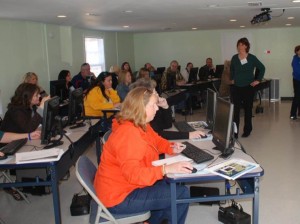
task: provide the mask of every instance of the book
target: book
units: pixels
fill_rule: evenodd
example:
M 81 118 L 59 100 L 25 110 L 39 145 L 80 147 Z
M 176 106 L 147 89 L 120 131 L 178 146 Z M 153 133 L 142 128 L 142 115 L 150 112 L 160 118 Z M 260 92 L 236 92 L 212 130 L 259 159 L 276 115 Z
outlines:
M 60 159 L 64 152 L 64 150 L 59 148 L 51 148 L 53 149 L 49 149 L 34 151 L 17 153 L 15 154 L 16 158 L 16 162 L 17 164 L 26 163 L 31 163 L 46 162 L 57 161 Z
M 260 166 L 259 164 L 250 162 L 242 159 L 230 159 L 230 160 L 211 166 L 207 168 L 210 172 L 223 177 L 230 180 L 234 180 L 251 171 Z

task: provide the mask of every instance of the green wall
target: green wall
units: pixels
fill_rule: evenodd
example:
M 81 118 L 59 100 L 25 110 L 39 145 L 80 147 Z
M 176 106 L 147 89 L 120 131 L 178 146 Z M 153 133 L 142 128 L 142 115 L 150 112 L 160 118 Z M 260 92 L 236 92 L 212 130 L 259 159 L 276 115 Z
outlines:
M 65 26 L 61 26 L 49 24 L 10 20 L 4 20 L 0 19 L 0 57 L 1 79 L 0 87 L 3 113 L 5 113 L 7 105 L 16 88 L 22 81 L 23 76 L 26 72 L 31 71 L 35 72 L 39 77 L 39 84 L 49 93 L 49 81 L 57 79 L 58 74 L 60 70 L 65 69 L 70 70 L 72 76 L 76 75 L 80 69 L 80 65 L 85 62 L 84 41 L 84 36 L 95 37 L 103 37 L 104 41 L 106 70 L 112 65 L 116 64 L 120 65 L 125 60 L 130 62 L 134 67 L 133 34 L 127 33 L 105 32 L 81 29 Z
M 176 32 L 152 33 L 138 33 L 134 34 L 134 43 L 135 65 L 138 68 L 142 67 L 145 62 L 151 62 L 155 67 L 168 66 L 171 60 L 176 59 L 183 69 L 188 62 L 192 62 L 196 68 L 205 64 L 206 57 L 212 57 L 215 64 L 223 64 L 225 58 L 231 60 L 231 57 L 222 57 L 226 53 L 226 49 L 232 51 L 231 55 L 235 53 L 235 45 L 238 38 L 246 36 L 251 40 L 251 48 L 250 52 L 257 56 L 263 62 L 266 67 L 265 78 L 276 78 L 280 79 L 280 97 L 288 97 L 293 95 L 292 80 L 292 75 L 291 61 L 294 54 L 294 47 L 299 44 L 300 28 L 283 28 L 279 29 L 263 29 L 227 30 L 198 31 Z M 222 46 L 223 40 L 227 37 L 233 37 L 229 46 Z M 271 54 L 267 54 L 266 50 L 270 50 Z M 225 52 L 221 51 L 225 48 Z

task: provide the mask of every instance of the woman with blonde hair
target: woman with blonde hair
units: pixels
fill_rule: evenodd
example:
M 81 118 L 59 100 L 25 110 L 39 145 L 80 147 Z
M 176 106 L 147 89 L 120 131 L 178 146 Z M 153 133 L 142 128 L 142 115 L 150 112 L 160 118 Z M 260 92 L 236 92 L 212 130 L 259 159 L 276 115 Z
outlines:
M 132 78 L 130 72 L 123 70 L 121 70 L 119 74 L 119 80 L 118 78 L 119 83 L 116 88 L 116 90 L 118 94 L 121 99 L 121 102 L 124 101 L 125 98 L 129 91 L 129 85 L 131 84 Z
M 121 111 L 113 121 L 112 132 L 104 146 L 99 166 L 95 178 L 94 184 L 97 196 L 110 211 L 115 214 L 124 214 L 138 212 L 151 211 L 151 216 L 148 223 L 161 223 L 165 220 L 171 221 L 171 195 L 170 186 L 164 178 L 165 175 L 175 173 L 191 173 L 193 168 L 191 162 L 177 162 L 172 164 L 159 166 L 153 166 L 152 161 L 158 160 L 159 154 L 164 153 L 172 154 L 181 152 L 185 146 L 180 143 L 171 143 L 159 136 L 151 127 L 149 123 L 154 117 L 158 108 L 157 104 L 158 100 L 158 96 L 153 90 L 142 87 L 137 87 L 129 92 L 122 105 Z M 177 205 L 177 224 L 184 224 L 189 207 L 189 203 L 181 203 Z M 176 185 L 176 199 L 189 198 L 189 192 L 187 187 L 183 185 Z
M 37 85 L 40 89 L 40 94 L 41 98 L 46 97 L 44 96 L 48 96 L 48 95 L 44 89 L 40 86 L 39 87 L 38 81 L 38 77 L 36 73 L 32 72 L 28 72 L 24 75 L 23 79 L 23 83 L 29 83 Z

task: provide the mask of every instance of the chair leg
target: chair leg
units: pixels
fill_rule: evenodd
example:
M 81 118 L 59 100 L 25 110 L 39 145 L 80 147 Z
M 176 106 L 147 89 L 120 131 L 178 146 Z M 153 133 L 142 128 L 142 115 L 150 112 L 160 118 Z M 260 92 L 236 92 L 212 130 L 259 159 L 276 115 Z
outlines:
M 18 189 L 14 187 L 11 187 L 12 189 L 18 192 L 25 201 L 29 204 L 30 204 L 30 202 L 27 198 L 23 193 L 24 192 L 22 192 Z M 4 177 L 5 178 L 10 182 L 8 183 L 13 183 L 13 182 L 10 178 L 6 173 L 5 171 L 2 171 L 2 174 Z M 5 183 L 5 180 L 4 181 Z

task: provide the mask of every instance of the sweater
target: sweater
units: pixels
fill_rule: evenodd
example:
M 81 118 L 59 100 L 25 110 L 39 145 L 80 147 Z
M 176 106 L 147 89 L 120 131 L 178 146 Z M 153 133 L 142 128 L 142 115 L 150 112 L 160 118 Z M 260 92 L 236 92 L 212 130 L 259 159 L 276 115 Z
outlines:
M 113 109 L 115 103 L 119 103 L 120 102 L 120 98 L 115 90 L 111 89 L 105 91 L 110 100 L 108 101 L 102 94 L 100 87 L 96 86 L 91 90 L 90 91 L 84 99 L 84 103 L 85 115 L 88 116 L 103 116 L 103 114 L 101 110 L 106 109 Z M 108 117 L 113 114 L 108 113 Z
M 260 81 L 262 80 L 265 72 L 265 67 L 257 58 L 257 57 L 249 53 L 247 57 L 247 62 L 243 64 L 241 62 L 238 56 L 238 54 L 234 55 L 231 60 L 230 75 L 230 79 L 234 81 L 234 85 L 239 87 L 243 87 L 248 86 L 254 81 L 254 69 L 256 68 L 260 71 L 257 80 Z
M 151 186 L 157 181 L 163 178 L 162 171 L 162 167 L 153 167 L 151 162 L 159 159 L 159 154 L 164 153 L 172 154 L 173 152 L 170 142 L 162 138 L 154 132 L 150 125 L 148 124 L 145 131 L 141 128 L 135 126 L 131 121 L 125 121 L 120 125 L 115 119 L 113 121 L 112 132 L 108 140 L 104 145 L 100 163 L 95 177 L 94 186 L 98 197 L 106 207 L 112 207 L 122 202 L 130 193 L 136 189 Z
M 300 57 L 298 55 L 294 55 L 292 61 L 293 74 L 293 78 L 299 81 L 300 81 Z

